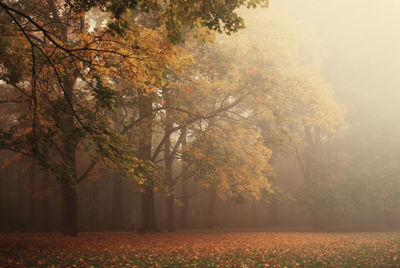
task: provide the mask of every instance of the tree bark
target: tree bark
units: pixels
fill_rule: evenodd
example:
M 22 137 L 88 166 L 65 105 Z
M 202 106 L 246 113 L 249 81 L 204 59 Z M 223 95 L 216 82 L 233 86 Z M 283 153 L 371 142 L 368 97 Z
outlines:
M 146 161 L 151 161 L 152 137 L 152 120 L 153 122 L 152 113 L 152 100 L 150 96 L 146 95 L 145 96 L 139 88 L 138 92 L 139 96 L 139 117 L 144 118 L 141 123 L 141 129 L 139 145 L 139 149 L 140 159 Z M 139 230 L 141 232 L 158 232 L 155 217 L 154 195 L 153 188 L 153 179 L 150 175 L 142 188 L 143 191 L 142 196 L 142 224 Z
M 182 229 L 186 229 L 187 227 L 188 210 L 189 206 L 189 201 L 187 189 L 187 178 L 186 171 L 184 171 L 184 173 L 182 177 L 182 197 L 181 202 L 182 200 L 182 205 L 180 209 L 180 228 Z M 187 170 L 187 168 L 185 167 L 183 168 Z
M 90 216 L 89 227 L 90 225 L 90 230 L 95 231 L 105 230 L 104 229 L 104 222 L 100 221 L 99 216 L 99 195 L 98 190 L 99 186 L 97 180 L 92 180 L 90 183 L 90 191 L 91 195 L 90 208 L 89 214 Z
M 186 229 L 187 227 L 187 220 L 189 203 L 188 202 L 189 200 L 187 194 L 188 196 L 187 187 L 187 174 L 188 168 L 186 165 L 182 167 L 182 185 L 181 191 L 182 197 L 181 202 L 182 200 L 182 205 L 180 211 L 180 228 L 182 229 Z M 186 136 L 187 136 L 186 128 L 185 126 L 182 130 L 182 137 L 183 135 L 182 142 L 182 147 L 185 147 L 187 144 Z
M 154 196 L 153 187 L 152 185 L 150 186 L 146 186 L 142 189 L 144 189 L 144 193 L 142 193 L 142 225 L 140 229 L 139 228 L 139 232 L 143 233 L 144 232 L 158 232 L 158 230 L 155 219 L 154 200 Z
M 24 174 L 23 170 L 24 168 L 25 162 L 21 162 L 23 163 L 18 163 L 19 168 L 16 172 L 17 177 L 18 191 L 18 198 L 17 198 L 19 210 L 19 216 L 20 216 L 18 220 L 19 224 L 18 228 L 17 226 L 18 231 L 26 231 L 27 225 L 26 227 L 26 223 L 29 221 L 27 213 L 27 205 L 28 201 L 27 197 L 28 193 L 26 189 L 26 183 Z
M 48 232 L 50 229 L 50 216 L 49 211 L 50 205 L 49 198 L 50 198 L 47 193 L 48 192 L 45 192 L 45 196 L 41 199 L 40 205 L 41 209 L 40 208 L 41 214 L 41 227 L 42 231 Z M 46 191 L 50 186 L 50 174 L 48 170 L 44 170 L 42 177 L 41 186 L 42 191 Z
M 322 219 L 322 216 L 318 209 L 312 209 L 311 212 L 312 223 L 312 227 L 313 231 L 321 231 L 325 228 L 324 227 Z
M 113 228 L 114 230 L 118 230 L 120 231 L 124 229 L 123 214 L 123 181 L 121 177 L 118 173 L 115 172 L 113 176 L 113 184 L 112 215 L 112 222 Z
M 256 205 L 256 200 L 252 200 L 252 223 L 251 223 L 253 227 L 256 227 L 257 225 L 257 220 Z
M 187 227 L 188 210 L 189 206 L 189 200 L 187 197 L 187 191 L 186 180 L 187 179 L 183 178 L 182 185 L 182 205 L 180 209 L 180 228 L 182 229 L 186 229 Z
M 172 122 L 170 114 L 170 110 L 169 106 L 170 104 L 167 98 L 166 106 L 166 110 L 165 129 L 164 131 L 167 138 L 166 139 L 164 146 L 165 170 L 165 178 L 168 185 L 168 190 L 166 200 L 167 224 L 167 232 L 175 232 L 174 219 L 174 184 L 172 172 L 173 156 L 171 150 L 171 142 L 170 137 L 172 125 Z
M 268 226 L 271 227 L 277 226 L 278 223 L 279 209 L 278 201 L 275 195 L 272 195 L 271 198 L 270 202 L 268 206 Z
M 62 220 L 63 224 L 62 231 L 65 236 L 78 236 L 78 224 L 77 201 L 77 192 L 75 188 L 68 182 L 63 182 L 61 186 L 62 188 L 62 213 L 63 211 Z
M 391 209 L 388 209 L 384 211 L 385 223 L 386 228 L 390 228 L 389 229 L 394 227 L 393 216 L 390 210 Z
M 173 232 L 175 231 L 174 220 L 174 196 L 175 195 L 171 194 L 166 198 L 166 202 L 167 220 L 167 231 L 169 232 Z
M 66 236 L 77 236 L 78 230 L 78 219 L 77 196 L 77 184 L 76 161 L 76 142 L 73 133 L 75 119 L 71 109 L 66 102 L 65 118 L 62 123 L 62 132 L 63 136 L 62 138 L 64 151 L 63 162 L 66 174 L 61 178 L 62 186 L 62 193 L 63 227 L 63 234 Z M 64 85 L 66 98 L 73 99 L 72 91 L 74 78 L 64 78 Z
M 29 196 L 29 216 L 28 216 L 30 224 L 29 228 L 32 232 L 32 230 L 36 230 L 38 221 L 37 220 L 38 218 L 36 214 L 36 207 L 37 201 L 35 197 L 34 197 L 36 185 L 36 165 L 34 160 L 33 159 L 30 161 L 31 167 L 30 165 L 29 178 L 29 192 L 28 190 Z
M 217 195 L 216 189 L 214 187 L 210 189 L 209 196 L 209 204 L 207 213 L 207 217 L 206 228 L 213 228 L 215 225 L 215 207 Z
M 321 168 L 318 162 L 317 156 L 320 148 L 320 129 L 317 127 L 313 136 L 311 129 L 311 126 L 306 126 L 305 129 L 306 146 L 304 154 L 305 163 L 303 165 L 304 170 L 303 171 L 304 178 L 306 183 L 316 182 L 320 180 L 320 172 Z M 311 218 L 312 224 L 312 229 L 315 231 L 319 231 L 323 230 L 324 226 L 321 212 L 319 208 L 315 207 L 310 209 Z M 299 157 L 300 164 L 301 162 Z

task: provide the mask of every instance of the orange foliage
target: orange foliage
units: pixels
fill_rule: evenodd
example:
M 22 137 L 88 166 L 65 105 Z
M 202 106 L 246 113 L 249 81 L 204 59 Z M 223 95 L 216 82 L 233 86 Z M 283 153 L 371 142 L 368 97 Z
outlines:
M 87 267 L 102 266 L 156 267 L 164 266 L 182 266 L 245 267 L 279 267 L 283 266 L 330 267 L 356 266 L 359 264 L 364 267 L 400 265 L 397 257 L 400 252 L 399 242 L 400 235 L 395 233 L 259 233 L 172 233 L 150 234 L 141 235 L 128 233 L 87 233 L 75 238 L 63 237 L 57 234 L 45 235 L 22 234 L 16 235 L 4 234 L 0 235 L 0 265 L 19 267 L 43 265 L 62 267 L 78 265 Z

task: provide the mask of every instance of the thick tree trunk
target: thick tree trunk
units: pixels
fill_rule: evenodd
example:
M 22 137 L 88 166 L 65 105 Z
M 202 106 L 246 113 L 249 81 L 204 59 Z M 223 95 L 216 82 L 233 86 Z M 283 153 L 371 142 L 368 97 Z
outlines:
M 77 192 L 75 188 L 68 182 L 63 182 L 61 186 L 62 190 L 62 223 L 63 221 L 62 231 L 65 236 L 78 236 L 78 224 L 77 201 Z
M 5 215 L 5 207 L 6 200 L 5 195 L 5 187 L 0 187 L 0 215 Z M 5 230 L 3 229 L 6 224 L 5 223 L 5 217 L 1 217 L 3 218 L 0 218 L 0 232 L 3 231 Z M 0 175 L 0 185 L 6 185 L 4 184 L 5 180 L 5 176 L 7 175 L 3 174 L 6 172 L 1 172 Z
M 123 180 L 119 174 L 118 173 L 114 173 L 113 178 L 113 187 L 112 208 L 112 222 L 113 228 L 114 230 L 118 230 L 120 231 L 124 229 L 123 214 Z
M 253 200 L 252 203 L 252 223 L 251 223 L 253 227 L 255 227 L 259 224 L 257 224 L 257 219 L 256 204 L 256 200 Z
M 36 165 L 33 159 L 32 159 L 30 164 L 31 164 L 29 175 L 29 208 L 28 212 L 29 216 L 28 216 L 30 224 L 29 228 L 32 232 L 32 230 L 36 230 L 38 221 L 37 220 L 38 218 L 35 212 L 36 212 L 36 208 L 37 200 L 34 195 L 35 195 L 36 185 Z
M 188 201 L 189 201 L 187 189 L 187 173 L 188 169 L 186 165 L 182 167 L 182 186 L 181 191 L 182 197 L 181 202 L 182 200 L 182 205 L 180 211 L 180 227 L 181 229 L 185 229 L 187 228 L 187 224 L 188 210 L 189 205 Z M 182 147 L 186 147 L 187 142 L 186 135 L 187 137 L 187 132 L 186 127 L 182 129 L 182 137 L 183 135 L 182 142 Z
M 77 195 L 77 185 L 76 162 L 75 152 L 76 150 L 76 144 L 73 138 L 72 132 L 74 123 L 74 118 L 72 114 L 69 114 L 65 121 L 63 123 L 65 128 L 63 132 L 64 136 L 63 138 L 64 156 L 64 166 L 67 170 L 68 175 L 61 179 L 62 195 L 62 201 L 63 225 L 62 229 L 65 236 L 77 236 L 78 230 L 78 218 Z
M 175 231 L 174 220 L 174 196 L 175 195 L 171 194 L 167 197 L 166 198 L 166 202 L 167 220 L 167 231 L 169 232 L 173 232 Z
M 167 99 L 166 107 L 166 111 L 165 130 L 164 128 L 166 139 L 164 148 L 165 168 L 165 178 L 168 185 L 168 195 L 166 198 L 167 225 L 167 232 L 175 232 L 174 219 L 174 184 L 172 172 L 173 156 L 171 150 L 171 142 L 170 137 L 172 125 L 172 121 L 170 115 L 169 100 Z
M 17 171 L 18 195 L 17 199 L 18 203 L 19 211 L 18 224 L 19 222 L 17 229 L 19 231 L 26 231 L 27 226 L 26 225 L 29 221 L 28 217 L 27 208 L 28 198 L 27 200 L 28 192 L 26 189 L 26 183 L 24 173 L 23 171 L 25 163 L 18 163 L 19 167 Z
M 76 96 L 74 93 L 74 86 L 78 77 L 77 71 L 73 63 L 66 61 L 64 67 L 65 73 L 61 74 L 57 74 L 57 78 L 61 84 L 59 89 L 63 94 L 62 104 L 57 107 L 59 110 L 59 116 L 55 117 L 57 121 L 56 126 L 60 128 L 61 132 L 62 154 L 61 152 L 63 174 L 60 174 L 58 179 L 61 181 L 62 205 L 62 231 L 65 236 L 77 236 L 78 228 L 77 186 L 78 182 L 76 170 L 76 158 L 75 154 L 79 139 L 76 134 L 76 128 L 75 124 L 76 120 L 75 108 L 76 102 Z M 63 19 L 63 12 L 57 14 L 57 10 L 55 1 L 47 1 L 48 7 L 52 14 L 52 21 L 56 22 L 52 30 L 58 34 L 62 42 L 67 46 L 76 41 L 75 35 L 70 33 L 71 26 L 61 23 Z M 80 30 L 84 28 L 84 16 L 81 16 Z
M 188 214 L 189 200 L 187 196 L 187 180 L 184 174 L 182 181 L 182 205 L 180 209 L 180 228 L 182 229 L 186 229 L 187 227 L 187 220 Z
M 312 209 L 311 211 L 312 227 L 313 231 L 321 231 L 325 228 L 324 227 L 322 219 L 322 216 L 320 212 L 316 209 Z
M 90 217 L 89 226 L 90 224 L 90 230 L 95 231 L 105 230 L 104 229 L 104 222 L 100 221 L 99 216 L 99 205 L 98 188 L 99 188 L 98 181 L 94 180 L 90 183 L 91 192 L 90 211 L 89 213 Z
M 207 213 L 206 228 L 213 228 L 215 225 L 215 207 L 217 195 L 216 189 L 212 187 L 209 193 L 209 204 Z
M 50 216 L 49 212 L 50 204 L 49 200 L 50 198 L 46 192 L 45 196 L 41 199 L 40 205 L 41 223 L 41 229 L 46 232 L 49 231 L 50 227 Z M 50 175 L 49 171 L 45 170 L 44 171 L 42 176 L 41 187 L 42 191 L 46 191 L 49 187 L 50 181 Z
M 144 187 L 144 193 L 142 193 L 142 225 L 140 229 L 139 228 L 139 232 L 158 232 L 158 229 L 156 224 L 154 206 L 154 198 L 153 185 Z
M 61 180 L 62 194 L 63 234 L 66 236 L 77 236 L 78 232 L 78 218 L 77 195 L 77 187 L 76 156 L 76 147 L 78 142 L 75 137 L 74 131 L 75 125 L 75 116 L 71 106 L 74 102 L 73 88 L 77 77 L 72 73 L 67 74 L 63 79 L 64 93 L 64 116 L 60 123 L 62 132 L 63 156 L 63 163 L 66 174 Z
M 78 217 L 77 194 L 77 177 L 76 173 L 75 150 L 75 146 L 69 136 L 66 136 L 66 138 L 64 141 L 64 159 L 65 167 L 67 167 L 70 174 L 63 178 L 61 178 L 62 198 L 62 226 L 64 236 L 77 236 L 78 232 Z
M 268 226 L 271 227 L 277 226 L 278 222 L 279 212 L 279 208 L 278 201 L 275 195 L 272 195 L 271 198 L 270 202 L 268 206 Z
M 305 180 L 305 183 L 312 183 L 319 182 L 320 178 L 320 174 L 321 168 L 317 156 L 320 150 L 320 128 L 313 129 L 315 133 L 312 133 L 311 126 L 306 126 L 304 130 L 305 130 L 306 146 L 304 153 L 304 162 L 302 165 L 302 169 Z M 311 208 L 310 211 L 312 226 L 313 231 L 320 231 L 324 229 L 321 211 L 317 208 Z M 301 164 L 300 158 L 298 155 L 299 163 Z M 313 201 L 318 202 L 318 199 Z
M 150 96 L 146 95 L 139 89 L 138 91 L 139 95 L 139 117 L 144 118 L 141 123 L 141 129 L 139 147 L 139 151 L 141 160 L 147 161 L 151 161 L 152 137 L 152 101 Z M 157 232 L 158 230 L 155 219 L 154 193 L 153 190 L 153 177 L 148 177 L 145 186 L 141 187 L 144 191 L 142 194 L 142 224 L 139 230 L 141 232 Z

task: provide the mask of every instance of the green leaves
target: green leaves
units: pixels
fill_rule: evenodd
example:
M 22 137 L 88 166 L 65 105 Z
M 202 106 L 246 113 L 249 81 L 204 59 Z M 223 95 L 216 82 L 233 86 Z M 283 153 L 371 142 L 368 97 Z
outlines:
M 217 0 L 206 1 L 200 0 L 178 1 L 166 1 L 162 4 L 154 0 L 139 1 L 135 0 L 114 0 L 110 1 L 100 0 L 84 1 L 80 0 L 73 3 L 74 7 L 76 11 L 87 11 L 94 7 L 98 7 L 102 11 L 111 13 L 112 17 L 108 25 L 110 30 L 115 33 L 122 36 L 129 25 L 124 17 L 128 10 L 141 12 L 149 14 L 152 19 L 154 24 L 158 26 L 166 26 L 169 40 L 175 44 L 185 42 L 185 37 L 183 33 L 185 28 L 192 28 L 201 25 L 205 26 L 214 31 L 229 34 L 244 28 L 244 20 L 236 12 L 241 6 L 245 6 L 249 8 L 262 7 L 268 6 L 268 0 L 229 0 L 225 1 Z
M 97 104 L 102 108 L 109 110 L 113 110 L 117 95 L 117 92 L 110 87 L 105 85 L 103 81 L 99 77 L 95 77 L 96 82 L 94 86 L 93 87 L 93 91 L 92 95 L 96 98 Z

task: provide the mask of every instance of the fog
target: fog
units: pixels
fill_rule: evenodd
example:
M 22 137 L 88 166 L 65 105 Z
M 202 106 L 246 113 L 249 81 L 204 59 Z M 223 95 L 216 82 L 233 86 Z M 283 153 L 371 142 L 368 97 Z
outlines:
M 241 10 L 247 28 L 227 36 L 219 34 L 208 44 L 190 40 L 175 46 L 191 56 L 195 62 L 183 67 L 172 60 L 163 76 L 169 89 L 164 84 L 149 94 L 129 93 L 126 87 L 153 86 L 157 78 L 131 85 L 119 77 L 109 85 L 119 87 L 121 105 L 105 113 L 115 131 L 127 137 L 122 141 L 133 145 L 135 157 L 156 163 L 149 187 L 143 174 L 133 178 L 119 157 L 112 166 L 108 158 L 77 187 L 78 231 L 170 231 L 191 229 L 242 230 L 266 230 L 361 231 L 391 230 L 400 228 L 400 0 L 342 0 L 272 0 L 267 9 Z M 60 232 L 63 227 L 62 191 L 59 170 L 43 160 L 19 155 L 3 146 L 0 155 L 0 232 Z M 102 160 L 92 142 L 82 143 L 75 152 L 78 174 L 84 174 L 92 159 Z M 149 102 L 153 135 L 146 141 L 136 133 L 146 132 L 145 125 L 138 125 L 129 133 L 120 130 L 143 117 L 141 103 L 151 95 L 155 98 Z M 148 227 L 143 196 L 149 188 L 154 190 L 156 228 Z M 175 98 L 183 98 L 175 115 L 165 103 Z M 3 107 L 7 121 L 17 121 L 18 111 Z M 223 107 L 224 102 L 232 105 L 241 98 L 246 99 L 230 109 Z M 150 155 L 157 152 L 153 158 L 142 155 L 148 145 Z M 7 122 L 1 128 L 3 134 L 10 128 Z M 134 22 L 143 20 L 143 25 L 150 24 L 138 15 Z M 137 43 L 146 47 L 148 41 L 144 38 Z M 5 91 L 7 85 L 2 78 L 0 85 Z M 168 165 L 169 150 L 175 151 Z M 63 158 L 55 155 L 55 162 Z M 1 70 L 9 68 L 2 63 Z
M 397 68 L 400 58 L 400 34 L 396 29 L 400 21 L 398 14 L 400 7 L 400 1 L 385 1 L 379 4 L 374 1 L 352 1 L 332 1 L 276 1 L 271 4 L 271 9 L 280 12 L 284 12 L 301 23 L 307 24 L 315 31 L 325 47 L 327 52 L 322 64 L 323 75 L 335 89 L 336 96 L 349 107 L 349 113 L 365 114 L 365 118 L 379 116 L 395 118 L 398 95 L 399 76 L 397 74 Z M 392 126 L 397 125 L 393 122 Z

